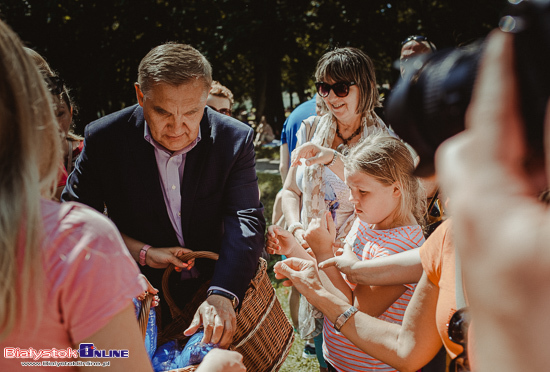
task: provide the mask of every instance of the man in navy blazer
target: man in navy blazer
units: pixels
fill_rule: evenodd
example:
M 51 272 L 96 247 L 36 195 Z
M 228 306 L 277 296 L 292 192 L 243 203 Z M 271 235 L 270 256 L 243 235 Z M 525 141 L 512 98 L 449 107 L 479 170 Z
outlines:
M 141 62 L 135 88 L 139 104 L 110 114 L 86 126 L 84 148 L 62 194 L 62 201 L 79 201 L 101 212 L 106 211 L 119 230 L 129 251 L 153 286 L 160 288 L 163 269 L 171 263 L 184 269 L 172 283 L 172 293 L 181 305 L 189 302 L 202 283 L 211 279 L 207 300 L 197 310 L 189 333 L 203 324 L 205 331 L 204 341 L 218 343 L 223 347 L 230 345 L 235 328 L 235 309 L 241 301 L 258 265 L 258 259 L 263 249 L 265 224 L 256 175 L 252 128 L 205 106 L 212 81 L 212 71 L 209 62 L 196 50 L 188 45 L 169 43 L 153 48 Z M 177 256 L 190 250 L 204 250 L 219 253 L 219 261 L 200 259 L 183 263 Z M 167 316 L 167 306 L 161 294 L 162 316 Z

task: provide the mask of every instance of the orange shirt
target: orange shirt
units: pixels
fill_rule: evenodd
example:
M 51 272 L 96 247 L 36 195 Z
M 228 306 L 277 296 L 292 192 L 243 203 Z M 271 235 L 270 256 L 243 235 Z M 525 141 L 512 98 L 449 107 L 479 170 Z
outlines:
M 439 294 L 436 312 L 436 318 L 437 328 L 448 354 L 453 358 L 462 352 L 462 347 L 452 342 L 448 336 L 448 324 L 452 316 L 456 310 L 455 281 L 455 253 L 451 230 L 451 221 L 447 220 L 439 226 L 420 248 L 420 254 L 423 268 L 431 282 L 439 288 Z

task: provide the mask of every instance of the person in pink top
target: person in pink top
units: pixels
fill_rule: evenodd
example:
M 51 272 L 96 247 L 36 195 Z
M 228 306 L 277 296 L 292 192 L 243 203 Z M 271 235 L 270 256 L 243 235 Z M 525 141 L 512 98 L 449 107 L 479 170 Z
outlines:
M 109 371 L 152 371 L 138 327 L 131 299 L 141 294 L 148 288 L 114 224 L 101 214 L 86 206 L 76 203 L 60 204 L 50 200 L 57 184 L 61 159 L 59 127 L 53 112 L 52 98 L 34 62 L 24 50 L 18 37 L 0 20 L 0 147 L 0 261 L 2 276 L 0 288 L 0 371 L 16 371 L 32 365 L 34 371 L 49 370 L 53 367 L 66 366 L 65 371 L 86 370 L 86 362 L 110 367 Z M 236 352 L 214 352 L 198 371 L 244 371 Z M 224 363 L 232 368 L 218 367 Z

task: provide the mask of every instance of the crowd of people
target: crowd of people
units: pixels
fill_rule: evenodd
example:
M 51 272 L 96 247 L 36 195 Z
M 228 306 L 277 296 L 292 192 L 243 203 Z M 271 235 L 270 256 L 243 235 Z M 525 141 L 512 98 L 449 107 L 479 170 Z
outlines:
M 293 288 L 290 296 L 291 320 L 299 334 L 315 352 L 321 371 L 518 371 L 528 363 L 530 369 L 545 370 L 544 335 L 548 305 L 544 293 L 547 268 L 545 257 L 547 208 L 538 197 L 547 186 L 545 168 L 527 174 L 524 165 L 527 151 L 522 126 L 511 36 L 498 31 L 490 35 L 466 121 L 466 130 L 441 146 L 436 159 L 436 174 L 429 178 L 415 177 L 418 153 L 376 114 L 381 106 L 373 61 L 364 51 L 351 47 L 333 48 L 320 58 L 314 71 L 316 96 L 296 109 L 288 118 L 282 131 L 280 172 L 284 186 L 276 198 L 272 224 L 266 229 L 255 166 L 255 149 L 276 139 L 271 127 L 263 116 L 255 130 L 233 117 L 234 97 L 229 89 L 213 79 L 212 66 L 200 52 L 187 44 L 167 43 L 155 47 L 140 61 L 135 88 L 137 103 L 86 125 L 83 137 L 74 133 L 72 118 L 78 111 L 68 86 L 40 54 L 23 46 L 16 34 L 0 20 L 0 257 L 3 279 L 0 289 L 0 346 L 4 349 L 1 370 L 19 370 L 23 360 L 5 350 L 69 350 L 83 344 L 107 350 L 127 350 L 130 356 L 112 362 L 113 370 L 153 371 L 137 322 L 132 300 L 154 294 L 153 307 L 159 306 L 159 327 L 170 323 L 173 315 L 161 290 L 164 269 L 173 264 L 177 270 L 169 279 L 170 290 L 180 308 L 187 307 L 197 293 L 206 289 L 206 299 L 199 304 L 184 335 L 203 331 L 202 342 L 215 344 L 196 371 L 246 371 L 241 354 L 228 350 L 237 329 L 236 317 L 263 252 L 285 256 L 274 267 L 276 277 Z M 425 36 L 413 35 L 403 40 L 399 66 L 405 79 L 415 57 L 437 50 Z M 219 260 L 181 260 L 182 253 L 207 250 L 219 254 Z M 69 352 L 58 360 L 72 361 Z M 69 370 L 80 370 L 75 363 Z

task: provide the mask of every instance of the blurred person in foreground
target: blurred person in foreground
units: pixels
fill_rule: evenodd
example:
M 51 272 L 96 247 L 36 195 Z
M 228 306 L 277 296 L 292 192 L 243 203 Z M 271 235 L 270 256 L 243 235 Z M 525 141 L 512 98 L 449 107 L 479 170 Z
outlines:
M 438 183 L 436 181 L 435 176 L 421 178 L 421 181 L 426 191 L 428 209 L 425 216 L 425 225 L 423 226 L 424 232 L 427 238 L 445 219 L 444 200 L 441 194 Z M 402 47 L 400 54 L 399 66 L 401 74 L 401 79 L 405 78 L 405 74 L 408 68 L 413 68 L 412 64 L 416 57 L 427 54 L 435 53 L 437 49 L 434 43 L 429 40 L 426 36 L 420 35 L 411 35 L 401 42 Z M 437 370 L 442 367 L 442 362 L 438 365 L 433 367 Z M 408 145 L 412 153 L 417 156 L 413 148 Z M 435 370 L 427 368 L 427 371 Z M 416 162 L 420 159 L 417 157 Z
M 0 370 L 11 371 L 22 368 L 21 362 L 30 360 L 17 358 L 15 348 L 21 350 L 53 350 L 64 351 L 66 357 L 57 360 L 76 362 L 76 350 L 80 343 L 91 343 L 102 349 L 129 350 L 129 357 L 110 362 L 114 370 L 152 371 L 138 328 L 131 299 L 147 288 L 114 225 L 105 217 L 87 207 L 74 203 L 60 204 L 49 200 L 55 190 L 62 159 L 59 125 L 54 115 L 52 97 L 34 62 L 24 50 L 19 38 L 0 20 L 0 180 L 0 258 L 3 279 L 0 288 L 0 347 L 5 351 L 0 363 Z M 79 370 L 75 365 L 67 370 L 75 371 Z M 38 370 L 48 369 L 41 366 Z
M 135 85 L 137 104 L 99 119 L 86 127 L 84 149 L 69 178 L 62 199 L 82 202 L 100 211 L 106 206 L 109 216 L 119 229 L 131 254 L 153 286 L 160 289 L 164 270 L 170 263 L 183 270 L 170 278 L 171 293 L 180 308 L 191 301 L 204 283 L 210 280 L 206 299 L 198 308 L 191 324 L 184 334 L 191 335 L 202 325 L 205 331 L 203 342 L 219 343 L 225 349 L 231 344 L 236 327 L 236 309 L 241 303 L 250 282 L 256 271 L 259 257 L 264 247 L 265 222 L 258 192 L 252 129 L 235 119 L 205 106 L 212 84 L 212 67 L 200 52 L 187 44 L 167 43 L 153 48 L 142 60 L 138 69 L 138 81 Z M 219 253 L 219 261 L 200 259 L 183 263 L 178 256 L 193 250 Z M 169 324 L 170 317 L 169 307 L 160 292 L 163 325 Z
M 451 198 L 450 208 L 454 223 L 457 249 L 463 262 L 464 279 L 472 314 L 475 337 L 475 352 L 479 371 L 496 371 L 547 370 L 550 359 L 548 355 L 547 336 L 550 325 L 548 318 L 550 303 L 548 292 L 550 265 L 550 215 L 546 204 L 536 199 L 540 189 L 547 187 L 550 146 L 550 115 L 546 115 L 545 141 L 546 151 L 546 173 L 526 172 L 524 167 L 527 145 L 523 131 L 524 123 L 520 113 L 519 92 L 515 67 L 513 37 L 495 30 L 489 39 L 466 120 L 467 130 L 444 143 L 438 151 L 435 165 L 442 185 Z

